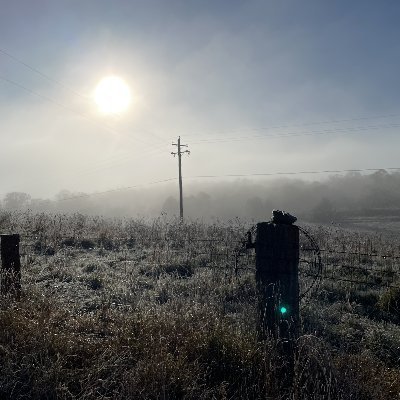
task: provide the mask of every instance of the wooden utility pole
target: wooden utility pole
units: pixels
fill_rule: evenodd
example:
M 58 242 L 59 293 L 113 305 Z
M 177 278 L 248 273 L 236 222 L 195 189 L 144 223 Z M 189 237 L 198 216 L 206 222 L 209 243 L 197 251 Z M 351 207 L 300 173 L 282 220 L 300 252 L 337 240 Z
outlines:
M 0 235 L 1 241 L 0 248 L 1 246 L 1 261 L 2 265 L 1 274 L 1 295 L 12 295 L 18 299 L 20 297 L 21 287 L 20 279 L 21 279 L 19 247 L 20 237 L 17 233 L 10 235 Z
M 182 162 L 181 160 L 182 154 L 186 153 L 190 154 L 190 150 L 186 150 L 182 151 L 181 148 L 184 147 L 188 147 L 187 145 L 183 145 L 182 146 L 180 137 L 179 135 L 177 143 L 172 143 L 173 146 L 177 146 L 177 152 L 171 152 L 171 154 L 175 157 L 177 154 L 178 158 L 179 182 L 179 188 L 180 208 L 180 219 L 183 220 L 183 198 L 182 179 Z

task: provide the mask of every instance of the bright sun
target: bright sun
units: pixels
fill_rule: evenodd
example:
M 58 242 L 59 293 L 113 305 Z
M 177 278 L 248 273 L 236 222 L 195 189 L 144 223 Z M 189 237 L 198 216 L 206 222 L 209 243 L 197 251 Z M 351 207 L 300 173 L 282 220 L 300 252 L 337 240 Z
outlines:
M 116 76 L 107 76 L 102 79 L 95 88 L 94 95 L 94 99 L 98 107 L 99 111 L 105 114 L 120 113 L 127 109 L 131 101 L 131 95 L 129 87 L 124 81 L 124 80 Z

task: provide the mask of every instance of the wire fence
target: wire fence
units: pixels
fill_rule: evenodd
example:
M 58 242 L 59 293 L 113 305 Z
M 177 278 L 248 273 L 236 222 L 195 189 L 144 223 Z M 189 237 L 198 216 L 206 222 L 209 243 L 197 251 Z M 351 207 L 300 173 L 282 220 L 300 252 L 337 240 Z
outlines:
M 244 235 L 236 232 L 227 233 L 223 237 L 218 233 L 214 236 L 200 238 L 188 235 L 160 235 L 150 231 L 145 234 L 118 236 L 107 235 L 91 236 L 82 234 L 68 235 L 53 234 L 49 235 L 26 232 L 22 234 L 20 252 L 23 263 L 28 264 L 38 257 L 57 257 L 71 258 L 80 252 L 93 252 L 98 257 L 106 257 L 114 262 L 139 262 L 143 266 L 148 266 L 176 264 L 189 265 L 195 268 L 209 268 L 237 276 L 246 272 L 255 272 L 255 250 L 246 248 Z M 305 294 L 324 280 L 339 285 L 360 288 L 370 287 L 379 288 L 400 288 L 400 255 L 383 247 L 383 253 L 374 248 L 372 241 L 357 245 L 355 250 L 353 244 L 341 242 L 321 249 L 317 239 L 301 230 L 300 237 L 300 260 L 299 264 L 300 284 L 300 293 Z
M 323 257 L 323 278 L 340 282 L 344 282 L 375 287 L 383 286 L 386 287 L 395 287 L 400 288 L 400 267 L 399 256 L 395 255 L 379 254 L 369 254 L 361 252 L 334 252 L 331 250 L 321 250 Z
M 254 252 L 243 251 L 241 242 L 233 240 L 199 239 L 172 240 L 164 238 L 160 238 L 150 245 L 136 241 L 131 238 L 116 238 L 112 240 L 102 237 L 88 237 L 79 239 L 68 237 L 60 237 L 58 244 L 44 237 L 40 238 L 33 236 L 21 236 L 20 255 L 25 258 L 34 257 L 52 257 L 56 255 L 70 256 L 77 252 L 93 252 L 101 256 L 126 261 L 140 259 L 144 265 L 154 264 L 161 265 L 174 263 L 179 264 L 190 264 L 196 267 L 204 267 L 236 271 L 248 269 L 255 270 Z

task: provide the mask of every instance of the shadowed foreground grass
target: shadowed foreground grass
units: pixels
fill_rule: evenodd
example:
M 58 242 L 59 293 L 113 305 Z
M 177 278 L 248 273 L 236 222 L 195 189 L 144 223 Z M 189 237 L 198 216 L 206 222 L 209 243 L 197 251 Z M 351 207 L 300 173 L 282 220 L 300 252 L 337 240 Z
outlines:
M 279 352 L 280 344 L 273 341 L 257 342 L 255 331 L 255 312 L 256 296 L 254 271 L 243 270 L 235 276 L 222 261 L 212 261 L 203 255 L 211 253 L 210 240 L 215 241 L 214 251 L 233 252 L 248 228 L 238 223 L 205 225 L 197 222 L 182 223 L 178 220 L 108 220 L 80 215 L 36 215 L 28 213 L 0 213 L 0 229 L 4 232 L 19 232 L 23 233 L 22 298 L 17 302 L 0 297 L 0 399 L 304 399 L 383 400 L 400 399 L 400 348 L 398 291 L 379 288 L 352 288 L 333 281 L 325 281 L 301 305 L 302 336 L 298 339 L 292 379 L 288 378 L 288 363 Z M 318 228 L 313 234 L 326 249 L 341 243 L 349 253 L 363 247 L 377 249 L 379 254 L 398 254 L 398 244 L 343 231 Z M 374 269 L 394 271 L 399 267 L 374 258 Z M 226 238 L 229 247 L 218 248 L 219 238 Z
M 38 292 L 32 292 L 17 303 L 2 298 L 0 313 L 0 398 L 7 399 L 233 399 L 299 398 L 303 399 L 397 399 L 400 392 L 398 371 L 389 369 L 377 361 L 362 355 L 331 355 L 323 343 L 312 336 L 304 336 L 299 339 L 293 387 L 287 386 L 284 360 L 279 356 L 275 342 L 257 343 L 254 335 L 233 329 L 228 320 L 211 308 L 188 307 L 179 313 L 172 313 L 160 306 L 146 309 L 133 308 L 117 309 L 106 303 L 94 312 L 72 315 L 65 305 L 45 298 Z

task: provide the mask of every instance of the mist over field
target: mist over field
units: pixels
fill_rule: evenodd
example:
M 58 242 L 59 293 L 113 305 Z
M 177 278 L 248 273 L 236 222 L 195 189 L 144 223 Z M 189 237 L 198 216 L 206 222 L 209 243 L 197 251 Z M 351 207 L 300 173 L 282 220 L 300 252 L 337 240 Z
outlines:
M 400 6 L 400 1 L 241 0 L 209 1 L 184 0 L 0 0 L 0 400 L 76 399 L 253 400 L 400 400 Z M 283 210 L 297 217 L 289 216 L 272 210 Z
M 208 221 L 213 219 L 226 220 L 238 217 L 247 220 L 269 220 L 272 209 L 284 209 L 304 220 L 323 222 L 339 221 L 344 218 L 353 216 L 396 215 L 400 213 L 400 173 L 382 170 L 366 175 L 357 172 L 333 176 L 321 181 L 309 181 L 301 179 L 287 178 L 257 180 L 243 179 L 232 181 L 184 182 L 184 217 Z M 14 192 L 6 194 L 2 200 L 1 207 L 5 210 L 30 210 L 40 212 L 82 213 L 92 215 L 99 214 L 108 217 L 156 217 L 161 215 L 174 216 L 179 215 L 179 198 L 177 181 L 166 185 L 149 188 L 119 190 L 105 193 L 75 193 L 64 190 L 51 199 L 32 198 L 28 193 Z

